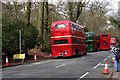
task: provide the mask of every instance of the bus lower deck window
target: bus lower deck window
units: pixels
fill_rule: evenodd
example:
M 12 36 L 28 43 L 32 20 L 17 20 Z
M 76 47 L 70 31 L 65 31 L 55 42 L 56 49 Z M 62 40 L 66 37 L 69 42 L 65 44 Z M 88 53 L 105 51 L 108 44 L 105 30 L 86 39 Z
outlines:
M 90 45 L 94 43 L 90 41 L 91 42 L 86 42 L 86 44 Z
M 54 40 L 54 44 L 68 44 L 68 40 L 66 39 L 62 40 Z

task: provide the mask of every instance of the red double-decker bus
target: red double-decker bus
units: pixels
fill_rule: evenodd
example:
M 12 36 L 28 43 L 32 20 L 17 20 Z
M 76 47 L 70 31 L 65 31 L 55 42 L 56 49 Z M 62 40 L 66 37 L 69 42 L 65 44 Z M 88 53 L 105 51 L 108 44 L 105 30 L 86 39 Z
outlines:
M 95 33 L 94 36 L 94 51 L 97 51 L 98 50 L 97 41 L 97 37 Z
M 64 57 L 76 55 L 82 54 L 80 55 L 87 54 L 86 49 L 86 41 L 84 29 L 82 26 L 70 21 L 71 20 L 60 20 L 62 21 L 57 21 L 52 23 L 51 28 L 51 44 L 52 54 L 52 58 L 55 58 L 60 56 Z
M 99 38 L 100 44 L 100 50 L 109 50 L 110 48 L 110 34 L 100 34 L 99 37 L 100 35 L 100 40 Z

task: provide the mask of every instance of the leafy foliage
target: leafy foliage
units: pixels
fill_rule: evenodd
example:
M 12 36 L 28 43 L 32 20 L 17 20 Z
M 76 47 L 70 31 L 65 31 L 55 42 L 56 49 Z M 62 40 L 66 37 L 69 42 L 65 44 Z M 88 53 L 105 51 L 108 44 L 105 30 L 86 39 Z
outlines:
M 110 20 L 112 25 L 116 28 L 116 32 L 115 30 L 116 34 L 117 42 L 120 43 L 120 32 L 119 34 L 120 30 L 120 19 L 116 17 L 110 17 L 109 20 Z
M 31 24 L 29 26 L 25 26 L 22 31 L 22 40 L 23 44 L 22 42 L 23 48 L 28 49 L 34 48 L 36 44 L 37 44 L 36 39 L 38 35 L 38 32 L 35 27 Z
M 3 28 L 2 32 L 3 36 L 2 34 L 2 44 L 3 42 L 2 46 L 3 52 L 7 54 L 7 55 L 19 52 L 19 30 L 23 31 L 22 32 L 22 43 L 23 49 L 31 48 L 35 48 L 34 47 L 36 43 L 36 38 L 38 34 L 38 32 L 34 26 L 30 25 L 29 27 L 27 26 L 26 25 L 24 22 L 20 21 L 15 18 L 11 17 L 7 18 L 9 17 L 3 17 L 2 20 L 2 30 Z
M 114 17 L 110 17 L 110 22 L 111 20 L 112 25 L 117 26 L 120 30 L 120 20 Z

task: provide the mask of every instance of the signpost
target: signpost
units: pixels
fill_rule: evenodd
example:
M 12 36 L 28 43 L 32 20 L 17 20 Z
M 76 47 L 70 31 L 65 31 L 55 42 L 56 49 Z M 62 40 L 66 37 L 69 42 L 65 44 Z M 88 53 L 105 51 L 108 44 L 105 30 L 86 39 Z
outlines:
M 19 30 L 19 49 L 21 55 L 21 30 Z
M 21 30 L 19 30 L 19 54 L 14 54 L 13 57 L 14 61 L 16 59 L 22 59 L 22 64 L 24 61 L 25 57 L 25 53 L 23 54 L 21 54 Z

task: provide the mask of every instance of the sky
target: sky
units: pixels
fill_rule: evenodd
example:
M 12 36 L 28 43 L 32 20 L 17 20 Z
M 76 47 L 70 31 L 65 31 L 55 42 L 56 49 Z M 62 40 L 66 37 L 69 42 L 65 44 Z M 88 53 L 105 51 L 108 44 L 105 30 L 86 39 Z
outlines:
M 119 7 L 120 7 L 120 0 L 96 0 L 97 1 L 103 2 L 104 1 L 104 2 L 109 2 L 111 4 L 108 6 L 108 8 L 113 9 L 111 11 L 110 10 L 108 14 L 110 14 L 110 15 L 118 14 L 118 2 L 119 2 Z M 87 2 L 88 1 L 94 2 L 95 0 L 83 0 Z M 50 0 L 50 2 L 56 2 L 57 0 Z M 75 1 L 75 0 L 70 0 L 70 1 Z M 64 2 L 65 0 L 63 0 Z M 120 8 L 119 9 L 120 9 Z
M 120 9 L 120 8 L 118 8 L 118 5 L 119 5 L 119 7 L 120 7 L 120 0 L 107 0 L 108 2 L 110 2 L 110 5 L 112 5 L 109 7 L 114 10 L 112 12 L 115 12 L 113 13 L 114 14 L 114 13 L 118 13 L 118 9 Z M 118 4 L 119 3 L 119 4 Z

